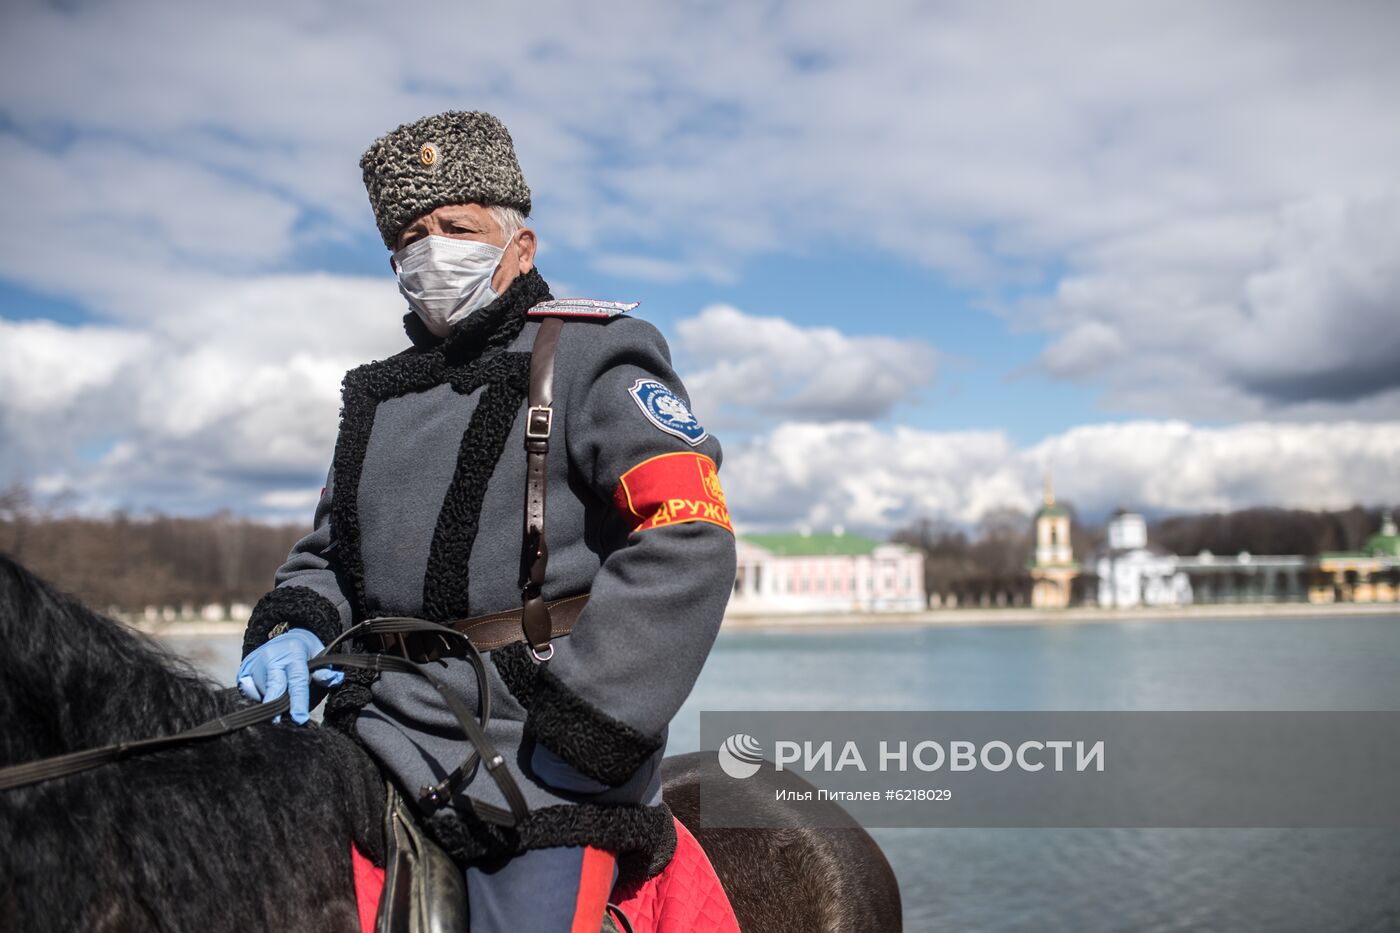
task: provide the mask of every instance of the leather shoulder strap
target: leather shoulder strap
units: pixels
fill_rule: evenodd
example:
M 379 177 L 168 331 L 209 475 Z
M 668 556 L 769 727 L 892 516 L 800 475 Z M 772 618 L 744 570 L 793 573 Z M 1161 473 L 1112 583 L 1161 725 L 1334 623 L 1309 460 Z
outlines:
M 564 322 L 558 317 L 546 317 L 542 321 L 531 351 L 525 443 L 527 467 L 525 497 L 524 558 L 526 563 L 525 582 L 522 592 L 522 627 L 526 642 L 537 660 L 544 661 L 551 657 L 554 649 L 550 643 L 553 628 L 548 607 L 542 596 L 548 557 L 545 535 L 545 517 L 547 474 L 547 455 L 552 427 L 552 398 L 554 366 L 559 335 Z

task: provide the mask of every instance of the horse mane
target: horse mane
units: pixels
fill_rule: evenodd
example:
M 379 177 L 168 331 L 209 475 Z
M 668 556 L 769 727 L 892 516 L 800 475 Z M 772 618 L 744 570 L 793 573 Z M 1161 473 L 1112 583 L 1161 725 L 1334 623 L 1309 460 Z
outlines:
M 371 760 L 348 738 L 332 730 L 283 722 L 130 759 L 52 781 L 0 792 L 0 930 L 196 930 L 205 933 L 254 929 L 349 930 L 357 928 L 350 859 L 351 840 L 377 860 L 382 860 L 383 781 Z M 0 554 L 0 723 L 0 766 L 100 745 L 180 731 L 248 701 L 218 689 L 183 660 L 57 590 Z
M 181 731 L 229 710 L 236 704 L 185 661 L 152 641 L 97 613 L 33 575 L 14 561 L 0 554 L 0 645 L 4 646 L 5 685 L 0 691 L 0 717 L 8 726 L 0 735 L 0 764 L 9 764 L 115 742 Z

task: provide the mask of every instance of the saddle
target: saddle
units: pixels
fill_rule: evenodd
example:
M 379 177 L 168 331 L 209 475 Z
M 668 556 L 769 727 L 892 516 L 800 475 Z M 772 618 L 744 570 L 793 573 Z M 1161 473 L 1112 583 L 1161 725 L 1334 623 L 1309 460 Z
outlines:
M 424 835 L 407 806 L 392 784 L 387 784 L 384 833 L 386 850 L 385 866 L 377 869 L 352 846 L 357 904 L 363 933 L 455 933 L 468 930 L 467 895 L 463 874 L 444 851 Z
M 467 933 L 469 912 L 464 876 L 449 856 L 421 831 L 404 801 L 390 783 L 387 790 L 385 821 L 386 864 L 378 868 L 352 844 L 352 861 L 361 933 Z M 740 933 L 737 920 L 719 879 L 698 842 L 679 820 L 675 820 L 676 848 L 666 867 L 657 876 L 616 886 L 600 933 Z

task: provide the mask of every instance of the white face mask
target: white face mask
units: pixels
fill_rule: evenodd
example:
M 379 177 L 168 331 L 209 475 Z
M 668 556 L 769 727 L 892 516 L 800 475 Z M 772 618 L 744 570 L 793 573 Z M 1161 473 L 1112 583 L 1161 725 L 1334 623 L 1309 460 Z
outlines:
M 445 338 L 453 325 L 499 297 L 491 287 L 491 279 L 505 253 L 504 248 L 477 241 L 431 235 L 419 239 L 393 254 L 392 261 L 401 292 L 430 331 L 437 336 Z

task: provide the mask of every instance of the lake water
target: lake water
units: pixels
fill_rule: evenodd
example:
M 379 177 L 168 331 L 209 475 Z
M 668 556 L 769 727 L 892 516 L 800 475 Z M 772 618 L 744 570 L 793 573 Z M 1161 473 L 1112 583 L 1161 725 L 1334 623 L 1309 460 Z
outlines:
M 814 709 L 1014 710 L 1400 710 L 1400 615 L 1259 620 L 1149 620 L 1086 624 L 723 632 L 688 703 L 672 725 L 671 752 L 698 748 L 699 710 Z M 873 831 L 899 876 L 910 931 L 1391 931 L 1400 930 L 1400 830 L 1113 830 L 911 829 Z M 174 639 L 170 643 L 229 684 L 239 651 L 236 638 Z

